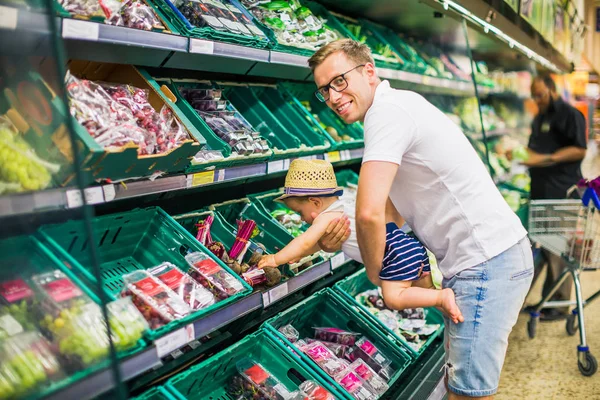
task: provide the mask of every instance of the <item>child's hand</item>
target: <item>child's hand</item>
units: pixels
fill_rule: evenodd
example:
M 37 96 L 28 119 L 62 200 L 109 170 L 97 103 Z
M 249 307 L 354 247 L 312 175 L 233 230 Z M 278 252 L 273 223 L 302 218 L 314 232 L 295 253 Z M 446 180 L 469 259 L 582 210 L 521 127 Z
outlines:
M 278 266 L 275 260 L 275 255 L 267 255 L 262 257 L 258 264 L 258 268 L 262 269 L 266 267 L 270 267 L 274 268 L 278 267 Z
M 454 324 L 459 323 L 464 321 L 464 318 L 461 312 L 456 303 L 454 293 L 451 289 L 447 288 L 441 290 L 439 294 L 440 302 L 438 303 L 443 312 L 451 319 Z

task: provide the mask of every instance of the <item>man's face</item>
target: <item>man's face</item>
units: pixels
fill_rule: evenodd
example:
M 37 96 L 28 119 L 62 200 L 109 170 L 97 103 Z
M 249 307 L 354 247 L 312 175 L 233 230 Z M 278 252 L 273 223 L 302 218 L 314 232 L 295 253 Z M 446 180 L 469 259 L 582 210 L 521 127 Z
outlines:
M 535 80 L 532 85 L 531 90 L 531 95 L 533 99 L 537 105 L 540 112 L 543 112 L 547 110 L 550 104 L 551 98 L 551 93 L 549 89 L 544 82 L 539 80 Z
M 373 102 L 374 92 L 372 85 L 375 81 L 376 77 L 373 65 L 369 63 L 364 67 L 358 68 L 344 75 L 344 77 L 348 84 L 347 88 L 339 92 L 329 88 L 329 98 L 325 103 L 348 124 L 363 120 L 366 113 Z M 349 59 L 341 52 L 336 52 L 327 57 L 324 62 L 315 68 L 314 73 L 315 82 L 318 88 L 328 85 L 333 79 L 356 67 L 357 64 Z

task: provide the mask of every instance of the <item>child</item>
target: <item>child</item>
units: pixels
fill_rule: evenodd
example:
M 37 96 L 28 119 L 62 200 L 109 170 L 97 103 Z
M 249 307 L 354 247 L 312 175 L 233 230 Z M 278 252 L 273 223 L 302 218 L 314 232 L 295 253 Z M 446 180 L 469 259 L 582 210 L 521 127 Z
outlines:
M 337 186 L 337 181 L 331 163 L 321 160 L 306 160 L 296 159 L 291 164 L 285 180 L 285 194 L 276 200 L 284 203 L 290 209 L 298 213 L 305 222 L 311 225 L 304 233 L 297 237 L 277 254 L 264 256 L 259 263 L 259 268 L 279 266 L 312 254 L 320 250 L 318 243 L 332 220 L 346 214 L 351 222 L 351 236 L 342 244 L 342 251 L 352 259 L 362 262 L 355 231 L 355 201 L 344 201 L 339 199 L 343 192 L 343 188 Z M 431 277 L 428 255 L 421 243 L 398 228 L 405 223 L 389 199 L 386 208 L 386 244 L 383 265 L 379 273 L 384 301 L 388 307 L 398 310 L 407 308 L 426 307 L 434 306 L 440 308 L 456 323 L 464 320 L 456 304 L 452 289 L 435 290 Z

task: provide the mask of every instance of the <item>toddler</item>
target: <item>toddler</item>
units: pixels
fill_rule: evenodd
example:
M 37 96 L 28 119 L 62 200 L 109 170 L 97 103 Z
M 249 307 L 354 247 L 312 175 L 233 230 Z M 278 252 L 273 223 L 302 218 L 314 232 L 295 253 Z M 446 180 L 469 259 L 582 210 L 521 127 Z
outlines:
M 329 223 L 334 219 L 346 214 L 350 221 L 351 236 L 342 244 L 342 251 L 349 257 L 357 261 L 362 262 L 355 231 L 355 200 L 340 199 L 344 189 L 338 186 L 332 165 L 328 161 L 296 159 L 291 163 L 286 178 L 284 195 L 275 200 L 283 203 L 301 216 L 302 220 L 311 225 L 304 233 L 294 239 L 284 248 L 276 254 L 264 256 L 259 263 L 259 268 L 274 267 L 295 261 L 321 250 L 318 243 L 325 234 Z M 434 306 L 443 310 L 455 324 L 464 320 L 456 304 L 454 294 L 451 289 L 436 290 L 432 281 L 428 256 L 426 250 L 419 241 L 403 232 L 399 227 L 403 225 L 404 221 L 388 198 L 386 209 L 386 243 L 383 264 L 379 273 L 379 277 L 384 301 L 389 308 L 399 310 L 407 308 L 426 307 Z

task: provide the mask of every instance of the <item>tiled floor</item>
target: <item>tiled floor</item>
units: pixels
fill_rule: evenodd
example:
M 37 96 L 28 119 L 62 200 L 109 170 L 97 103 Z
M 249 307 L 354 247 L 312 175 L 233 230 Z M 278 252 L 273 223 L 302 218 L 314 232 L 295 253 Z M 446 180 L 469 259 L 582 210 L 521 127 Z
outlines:
M 528 315 L 522 313 L 509 339 L 509 345 L 505 364 L 502 374 L 497 400 L 519 399 L 567 399 L 571 400 L 588 399 L 600 399 L 600 371 L 592 377 L 585 377 L 580 374 L 577 365 L 577 346 L 579 342 L 579 336 L 567 336 L 564 321 L 538 323 L 536 339 L 530 340 L 527 334 Z M 595 356 L 600 362 L 600 298 L 585 309 L 585 315 L 588 345 Z M 600 175 L 600 157 L 596 148 L 591 148 L 584 162 L 584 176 L 595 177 Z M 584 297 L 593 293 L 600 289 L 600 271 L 582 273 L 582 282 Z M 532 304 L 539 300 L 543 278 L 541 275 L 525 303 Z

